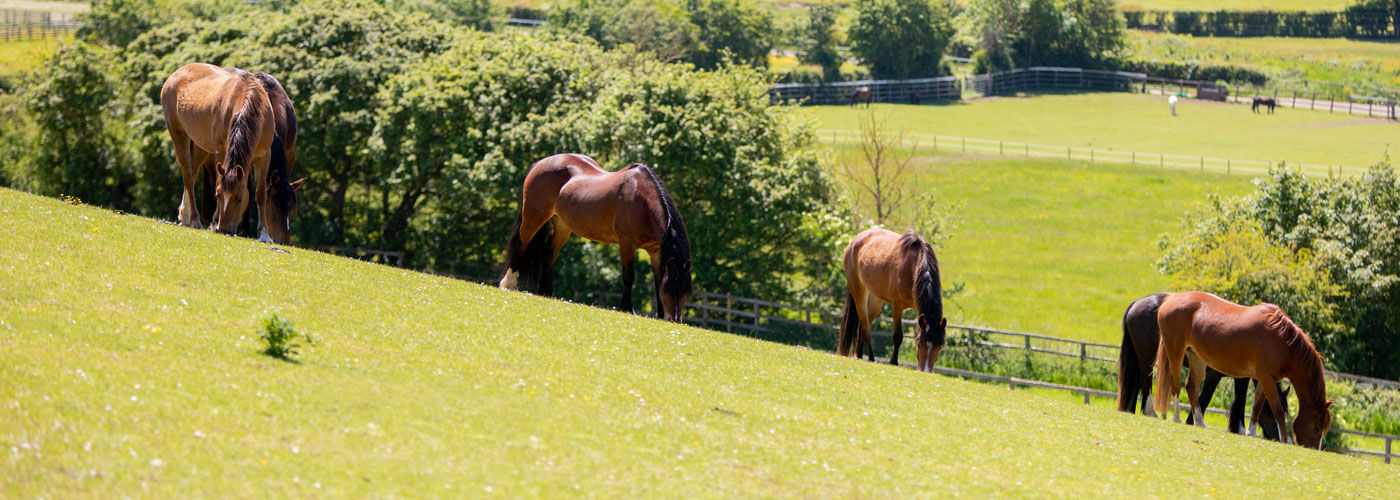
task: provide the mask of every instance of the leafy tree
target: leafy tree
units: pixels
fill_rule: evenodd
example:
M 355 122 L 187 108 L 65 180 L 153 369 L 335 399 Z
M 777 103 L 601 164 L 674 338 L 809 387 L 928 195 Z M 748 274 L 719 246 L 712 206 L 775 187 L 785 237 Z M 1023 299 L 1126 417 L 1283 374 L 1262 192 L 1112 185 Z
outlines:
M 844 61 L 837 50 L 839 33 L 836 28 L 836 21 L 840 11 L 838 6 L 827 4 L 817 4 L 809 8 L 808 35 L 802 46 L 805 53 L 804 62 L 821 65 L 823 80 L 828 81 L 840 81 L 840 66 Z
M 37 133 L 31 172 L 41 193 L 53 195 L 66 194 L 92 203 L 113 206 L 127 206 L 126 196 L 135 176 L 117 158 L 108 118 L 117 94 L 117 84 L 107 72 L 114 64 L 114 55 L 102 49 L 79 43 L 62 47 L 44 66 L 36 84 L 27 90 L 25 104 L 28 114 L 33 118 Z
M 768 53 L 772 47 L 773 17 L 754 3 L 737 0 L 688 0 L 686 5 L 691 22 L 695 24 L 699 43 L 687 59 L 701 68 L 713 69 L 721 65 L 727 57 L 755 67 L 766 67 Z
M 969 9 L 988 68 L 999 69 L 1008 61 L 1021 68 L 1036 65 L 1068 65 L 1086 67 L 1102 66 L 1122 45 L 1122 23 L 1112 0 L 976 0 L 970 4 Z
M 453 25 L 485 31 L 492 31 L 498 28 L 502 17 L 501 9 L 494 6 L 490 0 L 383 0 L 384 5 L 391 10 L 422 13 L 433 19 Z
M 552 28 L 581 34 L 594 40 L 609 50 L 630 43 L 637 51 L 651 53 L 661 61 L 676 61 L 695 51 L 698 37 L 697 28 L 691 21 L 687 12 L 678 5 L 668 0 L 577 0 L 549 10 L 549 23 Z
M 1357 178 L 1329 177 L 1310 180 L 1294 170 L 1273 169 L 1250 196 L 1235 200 L 1218 200 L 1188 219 L 1186 232 L 1163 238 L 1164 255 L 1158 267 L 1186 285 L 1195 285 L 1241 302 L 1269 301 L 1278 303 L 1312 335 L 1333 369 L 1389 378 L 1400 376 L 1400 338 L 1393 334 L 1400 325 L 1400 218 L 1400 181 L 1393 167 L 1383 162 Z
M 930 0 L 869 0 L 856 3 L 856 20 L 849 33 L 853 53 L 871 67 L 872 76 L 879 78 L 904 79 L 943 75 L 941 60 L 954 32 L 947 6 Z

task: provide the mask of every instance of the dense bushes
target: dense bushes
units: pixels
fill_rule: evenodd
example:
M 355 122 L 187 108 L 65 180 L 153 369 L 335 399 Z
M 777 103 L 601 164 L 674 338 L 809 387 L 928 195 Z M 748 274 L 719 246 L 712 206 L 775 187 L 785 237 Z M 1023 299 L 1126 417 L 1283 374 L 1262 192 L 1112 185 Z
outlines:
M 535 159 L 565 151 L 585 152 L 612 169 L 637 160 L 651 164 L 673 193 L 692 234 L 696 287 L 702 289 L 794 300 L 787 285 L 826 280 L 845 227 L 834 214 L 832 186 L 807 149 L 814 139 L 792 110 L 771 105 L 761 73 L 744 65 L 699 73 L 688 65 L 665 64 L 628 50 L 614 51 L 548 33 L 496 34 L 458 29 L 418 13 L 393 12 L 371 1 L 318 0 L 262 12 L 259 24 L 187 19 L 146 27 L 125 47 L 111 53 L 84 48 L 61 54 L 30 90 L 26 106 L 0 108 L 5 139 L 18 142 L 0 158 L 7 183 L 47 192 L 72 194 L 115 208 L 165 218 L 174 216 L 179 199 L 179 176 L 160 114 L 158 91 L 165 78 L 181 65 L 198 60 L 277 75 L 294 100 L 300 125 L 295 176 L 310 176 L 293 229 L 299 245 L 357 247 L 405 252 L 407 265 L 489 279 L 495 274 L 526 170 Z M 565 294 L 617 289 L 617 251 L 594 245 L 571 245 L 560 262 Z M 85 168 L 83 175 L 66 174 L 65 165 Z M 61 155 L 50 144 L 69 141 Z
M 762 67 L 766 62 L 766 56 L 772 46 L 773 23 L 770 14 L 754 5 L 733 0 L 575 0 L 550 9 L 548 15 L 550 29 L 580 34 L 593 39 L 609 49 L 629 45 L 642 52 L 649 52 L 662 61 L 687 61 L 703 68 L 718 68 L 726 59 Z
M 1363 0 L 1341 12 L 1331 11 L 1261 11 L 1216 10 L 1212 11 L 1158 10 L 1149 11 L 1133 10 L 1122 12 L 1127 28 L 1144 28 L 1155 27 L 1172 33 L 1224 37 L 1254 36 L 1321 37 L 1344 37 L 1351 36 L 1397 38 L 1400 34 L 1395 27 L 1400 3 L 1395 0 Z
M 869 65 L 872 76 L 882 79 L 904 79 L 941 76 L 948 73 L 942 65 L 943 55 L 954 33 L 948 5 L 930 0 L 870 0 L 855 3 L 856 19 L 848 34 L 853 53 Z
M 1105 67 L 1122 45 L 1122 25 L 1113 2 L 1109 0 L 1071 0 L 1065 1 L 1043 0 L 978 0 L 970 4 L 969 12 L 983 55 L 975 57 L 983 71 L 1035 66 L 1067 66 L 1087 68 Z
M 1254 69 L 1230 65 L 1206 65 L 1128 58 L 1116 60 L 1109 66 L 1115 70 L 1142 73 L 1153 77 L 1186 80 L 1215 81 L 1262 86 L 1268 82 L 1268 76 Z
M 1332 369 L 1392 379 L 1400 376 L 1400 336 L 1393 334 L 1400 326 L 1400 217 L 1400 180 L 1389 163 L 1374 166 L 1363 176 L 1355 178 L 1330 177 L 1311 180 L 1294 171 L 1274 168 L 1251 196 L 1236 200 L 1215 200 L 1199 213 L 1187 218 L 1187 231 L 1163 238 L 1165 254 L 1158 266 L 1183 289 L 1203 289 L 1241 303 L 1277 302 L 1313 337 Z

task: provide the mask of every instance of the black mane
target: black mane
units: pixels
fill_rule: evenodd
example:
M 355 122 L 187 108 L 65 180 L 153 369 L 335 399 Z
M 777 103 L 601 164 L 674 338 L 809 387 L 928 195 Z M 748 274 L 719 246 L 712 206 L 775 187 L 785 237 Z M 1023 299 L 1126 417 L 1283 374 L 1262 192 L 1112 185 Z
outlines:
M 931 245 L 919 237 L 912 230 L 904 233 L 900 239 L 901 246 L 907 251 L 920 252 L 921 258 L 915 281 L 915 298 L 919 312 L 930 324 L 935 324 L 944 318 L 943 309 L 939 264 Z M 945 344 L 944 330 L 940 328 L 930 328 L 929 331 L 938 334 L 940 338 L 928 339 L 939 347 Z
M 661 181 L 649 167 L 643 164 L 637 163 L 627 166 L 644 173 L 657 189 L 666 220 L 661 241 L 661 256 L 664 275 L 662 292 L 674 297 L 689 295 L 693 292 L 690 270 L 691 257 L 687 232 L 683 221 L 671 197 Z

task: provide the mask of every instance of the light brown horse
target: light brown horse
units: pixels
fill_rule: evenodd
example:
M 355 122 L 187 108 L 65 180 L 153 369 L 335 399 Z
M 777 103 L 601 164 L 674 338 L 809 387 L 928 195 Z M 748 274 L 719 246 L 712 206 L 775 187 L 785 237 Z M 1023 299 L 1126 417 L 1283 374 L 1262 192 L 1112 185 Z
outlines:
M 852 93 L 850 99 L 850 106 L 853 107 L 859 102 L 864 102 L 867 108 L 870 106 L 873 100 L 873 94 L 870 87 L 866 86 L 862 86 L 856 88 Z
M 1188 395 L 1194 420 L 1198 426 L 1204 426 L 1198 399 L 1199 386 L 1207 364 L 1228 376 L 1252 378 L 1259 382 L 1257 390 L 1263 397 L 1256 396 L 1251 416 L 1250 435 L 1254 434 L 1263 403 L 1267 401 L 1277 420 L 1280 435 L 1288 441 L 1287 414 L 1274 383 L 1284 378 L 1291 380 L 1299 402 L 1298 416 L 1293 423 L 1297 444 L 1311 448 L 1320 448 L 1323 437 L 1331 426 L 1331 399 L 1327 398 L 1321 358 L 1309 337 L 1275 305 L 1264 304 L 1248 307 L 1232 303 L 1206 292 L 1184 292 L 1170 295 L 1163 302 L 1158 311 L 1160 342 L 1157 355 L 1155 410 L 1164 415 L 1180 393 L 1179 369 L 1184 357 L 1189 361 Z M 1174 420 L 1180 422 L 1179 411 L 1172 411 Z
M 854 344 L 856 359 L 864 349 L 869 360 L 874 361 L 871 339 L 871 323 L 879 314 L 884 303 L 891 303 L 893 320 L 893 346 L 890 363 L 898 364 L 898 352 L 903 340 L 902 315 L 906 309 L 914 308 L 918 311 L 916 345 L 917 368 L 921 371 L 931 371 L 946 341 L 946 319 L 943 315 L 940 272 L 938 262 L 931 246 L 910 230 L 902 235 L 880 228 L 871 228 L 857 235 L 844 251 L 844 266 L 848 289 L 837 351 L 840 356 L 850 356 Z
M 631 290 L 634 280 L 634 260 L 638 248 L 648 253 L 654 277 L 654 298 L 658 317 L 680 322 L 683 305 L 692 292 L 690 251 L 685 225 L 670 195 L 650 168 L 642 164 L 634 164 L 615 172 L 604 171 L 592 158 L 579 154 L 560 154 L 541 159 L 532 166 L 525 179 L 519 214 L 507 244 L 506 265 L 499 287 L 514 290 L 523 283 L 536 282 L 540 295 L 553 295 L 552 266 L 572 233 L 602 243 L 619 245 L 623 284 L 620 310 L 632 312 Z
M 257 186 L 265 186 L 275 132 L 275 117 L 265 88 L 253 75 L 235 68 L 224 68 L 202 63 L 192 63 L 175 71 L 164 83 L 160 97 L 168 131 L 171 137 L 177 161 L 180 165 L 184 187 L 179 213 L 179 224 L 199 228 L 201 217 L 196 206 L 194 187 L 197 174 L 213 165 L 210 177 L 217 177 L 213 191 L 215 204 L 211 225 L 216 232 L 231 233 L 235 231 L 248 205 L 248 172 L 253 171 Z M 258 189 L 259 215 L 268 216 L 266 190 Z

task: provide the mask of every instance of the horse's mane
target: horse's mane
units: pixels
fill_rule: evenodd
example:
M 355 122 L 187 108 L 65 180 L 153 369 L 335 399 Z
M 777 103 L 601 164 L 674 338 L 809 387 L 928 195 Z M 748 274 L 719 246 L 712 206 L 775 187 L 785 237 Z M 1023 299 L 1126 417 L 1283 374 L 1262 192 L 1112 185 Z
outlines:
M 943 318 L 943 308 L 941 290 L 941 280 L 939 264 L 931 245 L 910 230 L 901 235 L 899 242 L 902 248 L 907 252 L 918 252 L 921 258 L 915 281 L 915 297 L 920 315 L 926 316 L 926 321 L 937 322 Z M 939 338 L 933 340 L 936 345 L 942 346 L 945 339 Z M 934 328 L 929 331 L 941 332 L 941 329 Z
M 249 163 L 255 145 L 251 135 L 252 131 L 262 119 L 263 110 L 256 105 L 258 94 L 267 95 L 260 82 L 246 73 L 241 73 L 244 83 L 248 86 L 241 109 L 234 116 L 227 143 L 224 166 L 228 168 L 222 180 L 225 189 L 232 189 L 236 187 L 237 178 L 234 167 L 242 165 L 246 173 L 252 167 Z
M 1265 314 L 1266 324 L 1270 329 L 1281 336 L 1290 350 L 1293 365 L 1296 373 L 1316 374 L 1310 382 L 1310 390 L 1297 392 L 1300 398 L 1306 391 L 1311 398 L 1318 400 L 1310 402 L 1318 405 L 1322 405 L 1325 392 L 1325 381 L 1323 375 L 1322 357 L 1317 351 L 1309 336 L 1278 307 L 1272 304 L 1263 304 L 1266 308 Z M 1288 377 L 1296 384 L 1299 382 L 1292 377 Z
M 672 296 L 687 295 L 693 292 L 689 265 L 691 258 L 687 232 L 682 218 L 671 197 L 661 181 L 647 165 L 639 163 L 628 165 L 629 169 L 634 168 L 643 173 L 655 186 L 666 219 L 661 240 L 661 258 L 666 277 L 662 291 Z
M 257 189 L 269 188 L 274 185 L 279 189 L 270 192 L 270 199 L 275 206 L 284 213 L 289 212 L 295 202 L 295 193 L 290 184 L 291 179 L 284 142 L 280 134 L 275 134 L 271 148 L 267 182 L 268 186 L 261 186 Z

